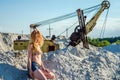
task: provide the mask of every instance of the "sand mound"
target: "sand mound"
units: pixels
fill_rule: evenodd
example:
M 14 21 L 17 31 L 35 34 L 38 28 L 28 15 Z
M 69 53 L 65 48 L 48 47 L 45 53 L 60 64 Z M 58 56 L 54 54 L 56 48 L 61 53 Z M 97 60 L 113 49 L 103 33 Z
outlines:
M 43 55 L 43 60 L 45 64 L 45 66 L 51 70 L 56 74 L 57 80 L 100 80 L 116 80 L 120 79 L 120 57 L 115 54 L 111 52 L 109 52 L 101 48 L 97 48 L 93 46 L 90 46 L 90 49 L 87 49 L 83 48 L 81 44 L 75 47 L 70 46 L 66 48 L 63 43 L 65 42 L 63 41 L 61 42 L 62 48 L 62 49 L 55 51 L 53 51 Z M 0 79 L 5 80 L 26 80 L 28 79 L 27 70 L 27 53 L 26 51 L 20 52 L 22 53 L 16 56 L 11 46 L 8 46 L 8 43 L 12 44 L 12 40 L 13 38 L 5 43 L 3 39 L 3 36 L 4 35 L 0 34 L 0 38 L 2 36 L 0 39 L 1 42 L 0 47 L 1 51 L 0 52 Z M 13 33 L 12 35 L 8 35 L 10 36 L 14 36 Z M 4 38 L 7 39 L 8 37 Z M 9 48 L 6 48 L 7 47 Z

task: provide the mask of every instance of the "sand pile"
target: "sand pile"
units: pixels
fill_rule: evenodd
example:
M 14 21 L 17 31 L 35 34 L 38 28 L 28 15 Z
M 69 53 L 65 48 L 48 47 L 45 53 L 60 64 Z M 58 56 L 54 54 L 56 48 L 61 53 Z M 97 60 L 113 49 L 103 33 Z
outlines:
M 96 48 L 92 46 L 91 46 L 89 50 L 88 49 L 80 48 L 81 47 L 79 44 L 78 46 L 73 48 L 74 47 L 69 47 L 65 49 L 56 51 L 54 52 L 50 52 L 48 56 L 48 60 L 46 61 L 46 65 L 55 72 L 59 80 L 100 80 L 98 79 L 103 80 L 120 79 L 120 58 L 116 55 L 110 52 L 105 51 L 101 48 Z
M 45 66 L 49 68 L 51 70 L 56 74 L 57 80 L 100 80 L 115 80 L 120 79 L 120 57 L 115 54 L 111 52 L 109 52 L 101 48 L 97 48 L 93 46 L 90 46 L 90 49 L 87 49 L 83 48 L 81 44 L 75 47 L 70 46 L 66 48 L 64 44 L 65 43 L 63 39 L 61 43 L 61 45 L 62 49 L 55 51 L 50 52 L 43 55 L 43 60 L 45 64 Z M 3 43 L 1 42 L 1 45 L 3 48 L 1 47 L 0 48 L 4 50 L 1 50 L 0 53 L 0 79 L 5 80 L 26 80 L 28 79 L 27 72 L 27 53 L 26 51 L 20 52 L 22 53 L 16 56 L 14 52 L 8 48 L 8 50 L 3 49 L 9 44 Z M 11 47 L 10 47 L 11 49 L 13 48 Z M 2 39 L 0 40 L 2 41 Z M 10 42 L 9 40 L 8 42 Z M 12 43 L 12 40 L 11 41 Z

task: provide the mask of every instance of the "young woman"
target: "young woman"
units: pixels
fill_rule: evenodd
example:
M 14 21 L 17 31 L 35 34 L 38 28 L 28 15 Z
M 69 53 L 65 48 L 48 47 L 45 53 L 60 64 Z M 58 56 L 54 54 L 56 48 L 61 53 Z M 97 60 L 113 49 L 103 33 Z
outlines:
M 30 42 L 28 46 L 28 63 L 29 75 L 33 78 L 37 78 L 35 79 L 41 80 L 54 79 L 55 77 L 54 73 L 44 67 L 43 63 L 41 59 L 43 52 L 42 54 L 41 48 L 44 42 L 44 40 L 41 33 L 36 29 L 33 29 L 35 30 L 31 33 L 31 37 Z

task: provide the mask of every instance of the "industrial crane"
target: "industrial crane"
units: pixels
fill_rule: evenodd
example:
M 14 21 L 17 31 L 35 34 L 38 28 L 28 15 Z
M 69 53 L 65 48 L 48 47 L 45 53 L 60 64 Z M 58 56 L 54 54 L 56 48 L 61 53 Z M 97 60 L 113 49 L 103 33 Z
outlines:
M 79 25 L 77 25 L 70 37 L 70 41 L 68 47 L 69 45 L 74 46 L 78 45 L 81 41 L 83 42 L 83 46 L 86 48 L 89 48 L 87 40 L 87 34 L 92 31 L 92 30 L 95 26 L 98 19 L 104 10 L 109 8 L 110 6 L 110 2 L 108 0 L 104 0 L 101 4 L 94 6 L 83 10 L 79 9 L 75 11 L 77 12 L 75 12 L 61 16 L 54 18 L 46 20 L 32 24 L 30 24 L 30 28 L 33 29 L 37 27 L 42 26 L 56 22 L 67 19 L 77 16 L 78 16 L 78 19 Z M 42 50 L 43 48 L 43 52 L 49 52 L 49 51 L 58 49 L 58 45 L 57 47 L 56 44 L 55 44 L 50 40 L 46 40 L 44 44 Z M 97 13 L 92 17 L 90 21 L 88 21 L 85 25 L 86 16 L 84 16 L 84 14 L 94 10 L 97 9 L 98 9 Z M 18 50 L 19 48 L 20 50 L 20 45 L 18 49 L 17 46 L 19 46 L 14 44 L 14 49 Z M 19 41 L 16 41 L 17 44 Z M 22 49 L 24 49 L 23 47 Z M 15 44 L 15 41 L 14 42 Z
M 82 41 L 83 42 L 83 46 L 86 48 L 89 48 L 88 44 L 87 37 L 86 35 L 90 32 L 92 31 L 95 26 L 98 19 L 104 10 L 109 8 L 110 6 L 110 5 L 109 1 L 105 0 L 104 0 L 101 5 L 94 6 L 96 7 L 101 6 L 99 10 L 97 12 L 91 19 L 90 22 L 89 20 L 85 26 L 85 19 L 86 17 L 84 15 L 83 10 L 77 10 L 78 15 L 79 25 L 77 26 L 76 27 L 70 38 L 71 42 L 70 41 L 70 45 L 75 46 L 81 42 Z

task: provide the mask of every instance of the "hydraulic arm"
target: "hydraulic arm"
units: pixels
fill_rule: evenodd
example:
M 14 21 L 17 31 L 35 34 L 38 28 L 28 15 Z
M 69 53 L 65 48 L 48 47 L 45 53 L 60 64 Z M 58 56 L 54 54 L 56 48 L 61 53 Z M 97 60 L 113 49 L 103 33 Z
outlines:
M 74 46 L 78 45 L 81 41 L 83 42 L 83 46 L 86 48 L 89 48 L 88 44 L 87 37 L 86 35 L 90 32 L 91 32 L 93 28 L 94 28 L 97 21 L 101 14 L 104 10 L 109 8 L 110 7 L 110 3 L 107 1 L 103 1 L 101 5 L 101 7 L 98 11 L 89 22 L 85 25 L 85 21 L 86 17 L 84 15 L 83 11 L 79 9 L 78 11 L 77 9 L 78 17 L 79 25 L 77 26 L 76 27 L 73 33 L 71 34 L 70 39 L 71 40 L 69 44 L 70 45 Z
M 77 16 L 78 16 L 78 20 L 79 24 L 78 27 L 77 25 L 70 37 L 70 41 L 69 45 L 75 46 L 81 42 L 82 40 L 83 44 L 83 45 L 85 48 L 89 48 L 88 44 L 87 37 L 86 35 L 90 32 L 91 32 L 93 28 L 94 28 L 97 21 L 101 14 L 104 10 L 109 8 L 110 6 L 110 5 L 109 1 L 105 0 L 101 3 L 103 4 L 98 5 L 82 10 L 79 9 L 75 12 L 61 16 L 54 18 L 50 19 L 35 23 L 30 25 L 30 28 L 36 28 L 36 27 L 45 25 L 53 23 L 59 21 L 71 18 Z M 52 40 L 45 40 L 44 44 L 42 48 L 43 52 L 47 52 L 59 49 L 59 46 L 55 44 Z M 14 43 L 14 49 L 17 50 L 23 50 L 27 49 L 28 44 L 29 40 L 22 40 L 18 39 L 20 40 L 15 40 Z M 86 23 L 88 24 L 85 24 L 85 22 L 86 16 L 85 18 L 84 14 L 94 10 L 97 8 L 97 9 L 99 8 L 98 12 L 95 14 L 91 20 Z M 24 45 L 21 45 L 22 44 Z
M 101 7 L 97 13 L 95 15 L 86 25 L 86 34 L 88 34 L 91 30 L 92 32 L 92 30 L 95 26 L 98 19 L 104 10 L 109 8 L 110 7 L 110 3 L 107 1 L 103 1 L 101 5 Z
M 78 12 L 74 12 L 64 15 L 54 18 L 42 21 L 35 23 L 31 24 L 30 27 L 30 28 L 34 28 L 40 26 L 42 26 L 53 23 L 63 20 L 68 19 L 73 17 L 78 16 L 77 13 Z M 99 7 L 101 5 L 97 5 L 92 7 L 91 7 L 83 10 L 83 12 L 84 14 L 89 12 L 93 10 L 94 10 L 95 7 Z M 106 4 L 106 2 L 103 3 L 105 4 L 104 7 Z
M 101 5 L 98 5 L 88 8 L 84 10 L 82 10 L 78 9 L 77 12 L 74 12 L 69 14 L 54 18 L 43 21 L 36 23 L 30 25 L 30 28 L 36 28 L 36 27 L 45 25 L 59 21 L 63 20 L 77 16 L 78 16 L 78 20 L 79 24 L 78 27 L 77 25 L 73 33 L 71 34 L 70 39 L 71 40 L 69 44 L 70 45 L 75 46 L 81 42 L 81 41 L 83 42 L 83 46 L 87 48 L 90 48 L 88 47 L 87 36 L 86 36 L 89 32 L 93 31 L 92 30 L 95 26 L 98 19 L 104 10 L 109 8 L 110 6 L 110 4 L 108 0 L 104 0 Z M 96 6 L 98 9 L 99 7 L 99 9 L 95 15 L 93 16 L 91 20 L 86 23 L 88 24 L 85 24 L 85 19 L 87 18 L 83 15 L 86 13 L 94 10 Z

